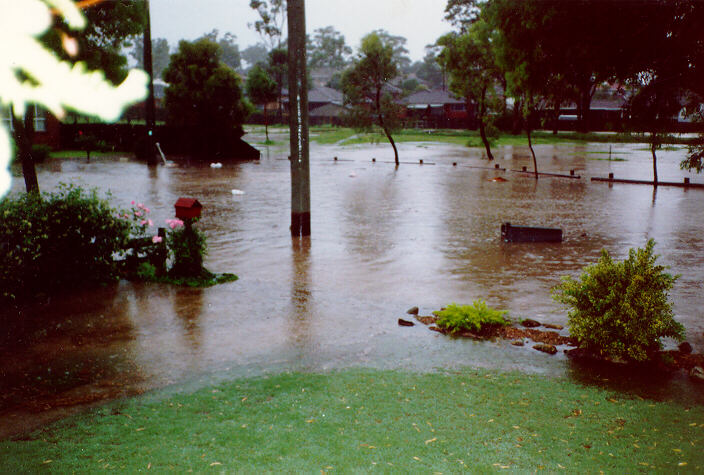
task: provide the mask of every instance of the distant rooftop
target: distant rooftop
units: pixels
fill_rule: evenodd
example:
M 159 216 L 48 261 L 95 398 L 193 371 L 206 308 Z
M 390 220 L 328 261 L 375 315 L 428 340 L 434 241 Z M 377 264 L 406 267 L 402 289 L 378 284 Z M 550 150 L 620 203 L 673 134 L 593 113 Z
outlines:
M 431 90 L 429 91 L 421 91 L 413 94 L 405 98 L 404 102 L 409 105 L 422 106 L 435 106 L 437 107 L 446 104 L 464 104 L 463 100 L 457 98 L 449 92 L 444 90 Z

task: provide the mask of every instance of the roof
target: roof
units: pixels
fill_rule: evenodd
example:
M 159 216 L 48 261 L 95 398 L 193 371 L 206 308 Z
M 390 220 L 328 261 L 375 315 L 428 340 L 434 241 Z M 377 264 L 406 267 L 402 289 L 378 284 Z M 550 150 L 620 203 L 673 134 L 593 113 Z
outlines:
M 464 104 L 463 100 L 457 98 L 449 92 L 447 91 L 436 89 L 437 90 L 423 91 L 415 93 L 405 98 L 404 102 L 410 106 L 426 106 L 430 105 L 434 106 L 438 106 L 446 104 Z
M 340 117 L 344 113 L 345 109 L 343 106 L 336 104 L 330 103 L 312 110 L 308 113 L 310 117 Z
M 322 103 L 331 103 L 342 104 L 343 100 L 343 96 L 341 92 L 331 88 L 323 86 L 308 90 L 308 102 L 311 103 L 317 102 Z
M 191 208 L 202 208 L 201 204 L 197 199 L 180 197 L 176 202 L 174 206 L 176 207 Z

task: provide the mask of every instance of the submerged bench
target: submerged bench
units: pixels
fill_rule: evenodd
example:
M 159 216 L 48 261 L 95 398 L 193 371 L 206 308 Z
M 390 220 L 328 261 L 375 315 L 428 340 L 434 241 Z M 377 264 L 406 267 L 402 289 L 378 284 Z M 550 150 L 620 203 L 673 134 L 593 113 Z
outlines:
M 558 228 L 532 227 L 522 226 L 514 226 L 507 222 L 501 225 L 501 239 L 505 242 L 562 242 L 562 230 Z

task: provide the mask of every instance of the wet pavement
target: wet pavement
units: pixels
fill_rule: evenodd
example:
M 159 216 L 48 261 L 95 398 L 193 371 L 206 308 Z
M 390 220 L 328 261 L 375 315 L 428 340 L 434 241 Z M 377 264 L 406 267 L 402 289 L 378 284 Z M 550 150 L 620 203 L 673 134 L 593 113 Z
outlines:
M 625 378 L 605 373 L 589 377 L 560 354 L 553 356 L 499 342 L 478 342 L 448 338 L 422 327 L 398 328 L 397 319 L 416 304 L 424 315 L 450 302 L 467 303 L 479 297 L 518 320 L 526 317 L 565 325 L 567 312 L 549 297 L 563 275 L 576 275 L 583 266 L 595 261 L 604 247 L 619 259 L 652 236 L 662 263 L 681 276 L 671 294 L 677 319 L 683 323 L 695 351 L 704 352 L 703 254 L 704 190 L 593 183 L 588 178 L 613 172 L 618 178 L 651 179 L 652 167 L 647 146 L 612 144 L 611 156 L 624 161 L 608 161 L 609 144 L 537 146 L 540 171 L 582 175 L 580 180 L 540 177 L 511 172 L 532 165 L 528 149 L 513 147 L 498 148 L 497 161 L 507 172 L 488 170 L 477 149 L 441 144 L 400 144 L 401 161 L 426 163 L 393 166 L 390 146 L 314 146 L 311 151 L 312 238 L 292 241 L 290 235 L 290 178 L 286 147 L 263 147 L 262 161 L 209 166 L 149 167 L 126 159 L 63 160 L 39 167 L 39 186 L 46 191 L 65 181 L 112 191 L 114 206 L 127 208 L 133 199 L 152 208 L 152 219 L 159 224 L 173 215 L 173 204 L 180 195 L 198 198 L 205 208 L 198 227 L 206 232 L 210 249 L 205 264 L 213 272 L 235 272 L 241 280 L 207 289 L 191 289 L 127 282 L 52 299 L 46 303 L 24 308 L 18 324 L 6 325 L 0 333 L 0 438 L 92 404 L 173 384 L 192 386 L 215 380 L 285 370 L 323 370 L 358 366 L 425 371 L 469 366 L 567 376 L 582 382 L 602 384 L 654 398 L 679 397 L 704 403 L 703 393 L 680 376 L 665 377 L 654 387 L 651 376 Z M 562 244 L 507 244 L 499 241 L 502 222 L 564 228 Z M 689 174 L 678 169 L 684 149 L 669 149 L 659 153 L 660 180 L 680 181 Z M 22 180 L 18 177 L 12 187 L 22 190 Z M 500 175 L 506 182 L 490 181 Z

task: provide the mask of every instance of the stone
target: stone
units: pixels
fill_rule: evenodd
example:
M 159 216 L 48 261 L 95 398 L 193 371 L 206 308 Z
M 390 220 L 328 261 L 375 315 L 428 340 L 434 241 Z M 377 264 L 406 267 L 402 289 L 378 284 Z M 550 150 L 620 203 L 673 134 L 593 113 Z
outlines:
M 437 317 L 431 316 L 420 316 L 416 315 L 415 317 L 419 322 L 423 324 L 428 325 L 436 323 L 437 319 Z
M 521 323 L 524 327 L 531 328 L 541 326 L 541 323 L 535 320 L 531 319 L 524 319 Z
M 557 349 L 554 345 L 544 344 L 537 344 L 533 346 L 533 348 L 539 351 L 547 353 L 553 355 L 557 353 Z
M 415 325 L 413 322 L 405 320 L 401 318 L 399 318 L 398 321 L 398 325 L 400 326 L 411 327 Z
M 514 346 L 524 347 L 524 341 L 522 340 L 515 340 L 510 343 Z
M 702 367 L 696 366 L 690 370 L 689 374 L 690 378 L 697 382 L 704 383 L 704 370 Z
M 690 343 L 689 343 L 685 341 L 681 343 L 678 347 L 679 351 L 683 354 L 691 354 L 693 349 Z
M 418 315 L 419 311 L 419 308 L 416 306 L 415 306 L 411 308 L 405 312 L 410 315 Z
M 561 330 L 565 328 L 561 325 L 557 324 L 550 324 L 547 323 L 543 324 L 544 327 L 550 329 Z

